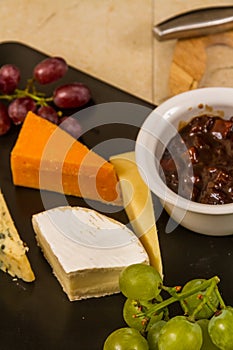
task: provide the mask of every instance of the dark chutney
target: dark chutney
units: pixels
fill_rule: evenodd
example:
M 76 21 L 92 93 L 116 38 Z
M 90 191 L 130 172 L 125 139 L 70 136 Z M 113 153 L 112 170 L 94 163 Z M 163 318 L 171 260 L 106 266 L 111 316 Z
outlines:
M 210 204 L 214 205 L 232 203 L 233 201 L 233 116 L 228 121 L 216 116 L 203 115 L 195 117 L 183 127 L 179 131 L 172 139 L 167 146 L 160 161 L 160 175 L 169 188 L 183 197 L 199 203 Z

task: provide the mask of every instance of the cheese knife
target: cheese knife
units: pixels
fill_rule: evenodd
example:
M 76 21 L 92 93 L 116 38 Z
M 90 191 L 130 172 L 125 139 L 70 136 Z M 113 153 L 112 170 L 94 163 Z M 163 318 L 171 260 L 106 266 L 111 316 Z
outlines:
M 233 6 L 222 6 L 220 7 L 212 7 L 206 8 L 190 11 L 168 19 L 158 24 L 153 27 L 153 31 L 155 36 L 159 41 L 200 36 L 212 34 L 228 30 L 233 29 Z

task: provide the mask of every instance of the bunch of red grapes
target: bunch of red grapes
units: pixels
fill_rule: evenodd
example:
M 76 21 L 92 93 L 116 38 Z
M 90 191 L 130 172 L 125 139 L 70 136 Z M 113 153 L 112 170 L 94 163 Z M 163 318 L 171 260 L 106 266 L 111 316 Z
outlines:
M 43 93 L 36 90 L 35 83 L 43 85 L 55 82 L 64 76 L 68 70 L 68 66 L 65 60 L 59 57 L 51 57 L 43 60 L 34 67 L 32 78 L 28 79 L 27 84 L 25 89 L 19 89 L 18 87 L 20 80 L 20 71 L 18 67 L 12 64 L 5 64 L 0 69 L 0 99 L 8 103 L 0 102 L 0 135 L 6 134 L 10 129 L 13 124 L 18 125 L 22 124 L 28 112 L 31 111 L 44 118 L 58 125 L 77 138 L 80 136 L 80 126 L 77 119 L 62 115 L 65 109 L 76 109 L 84 106 L 90 101 L 91 97 L 90 89 L 85 84 L 78 82 L 74 82 L 59 86 L 54 90 L 52 96 L 48 97 Z

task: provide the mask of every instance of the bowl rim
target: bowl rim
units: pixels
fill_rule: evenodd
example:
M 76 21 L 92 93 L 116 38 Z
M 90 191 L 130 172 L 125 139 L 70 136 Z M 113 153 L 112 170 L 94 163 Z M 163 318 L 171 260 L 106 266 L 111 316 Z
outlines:
M 154 123 L 155 116 L 159 116 L 168 121 L 172 114 L 176 113 L 179 108 L 187 108 L 191 105 L 197 105 L 197 102 L 201 100 L 205 102 L 206 105 L 210 104 L 215 105 L 219 104 L 228 106 L 232 106 L 233 111 L 233 88 L 223 87 L 209 87 L 207 88 L 201 88 L 187 91 L 172 97 L 162 103 L 149 114 L 142 125 L 137 136 L 135 146 L 135 156 L 138 169 L 144 181 L 153 193 L 159 197 L 161 201 L 166 202 L 181 209 L 197 213 L 213 215 L 233 214 L 233 203 L 217 205 L 205 204 L 191 201 L 182 197 L 171 190 L 167 186 L 162 180 L 158 174 L 155 164 L 148 164 L 147 158 L 149 149 L 151 155 L 157 144 L 156 137 L 151 141 L 148 150 L 148 131 L 151 132 L 151 128 Z M 154 180 L 156 173 L 159 177 L 158 183 Z M 153 178 L 152 177 L 151 171 L 155 170 Z

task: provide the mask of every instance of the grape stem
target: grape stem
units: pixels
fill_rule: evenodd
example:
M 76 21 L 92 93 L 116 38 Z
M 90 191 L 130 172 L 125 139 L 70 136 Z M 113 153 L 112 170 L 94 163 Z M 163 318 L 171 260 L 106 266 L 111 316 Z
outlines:
M 26 89 L 23 90 L 19 89 L 15 89 L 14 94 L 8 95 L 9 94 L 0 95 L 0 99 L 4 99 L 10 101 L 16 99 L 16 98 L 29 97 L 35 101 L 36 101 L 36 103 L 42 106 L 47 106 L 48 104 L 48 102 L 52 102 L 53 100 L 53 96 L 49 97 L 44 97 L 44 94 L 39 92 L 38 92 L 33 88 L 33 92 L 28 91 L 32 88 L 32 86 L 35 87 L 32 84 L 33 80 L 31 78 L 32 82 L 31 83 L 29 79 L 28 82 Z
M 171 297 L 152 307 L 147 312 L 139 314 L 138 315 L 139 317 L 145 315 L 143 316 L 149 317 L 160 312 L 160 311 L 173 303 L 178 301 L 181 302 L 186 298 L 192 295 L 207 289 L 207 295 L 204 297 L 202 302 L 190 317 L 190 321 L 194 319 L 196 314 L 203 305 L 207 303 L 212 308 L 214 307 L 213 306 L 209 301 L 208 297 L 214 289 L 217 291 L 217 296 L 218 296 L 221 308 L 222 308 L 226 307 L 222 299 L 218 290 L 217 285 L 220 281 L 219 276 L 215 276 L 203 282 L 202 284 L 195 287 L 185 292 L 179 292 L 177 293 L 173 287 L 170 287 L 162 286 L 162 289 L 166 291 L 171 295 L 173 295 Z M 216 311 L 215 307 L 213 311 Z
M 210 300 L 210 296 L 214 291 L 215 290 L 219 289 L 217 288 L 216 287 L 216 282 L 213 280 L 207 290 L 205 294 L 206 295 L 202 295 L 202 301 L 194 311 L 192 315 L 191 314 L 190 319 L 194 321 L 195 319 L 195 317 L 198 313 L 203 307 L 204 305 L 208 305 L 209 308 L 214 312 L 216 312 L 216 307 L 212 304 Z

